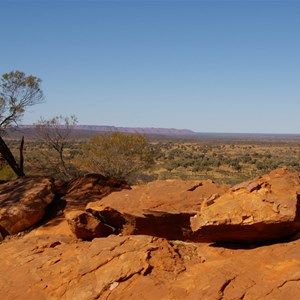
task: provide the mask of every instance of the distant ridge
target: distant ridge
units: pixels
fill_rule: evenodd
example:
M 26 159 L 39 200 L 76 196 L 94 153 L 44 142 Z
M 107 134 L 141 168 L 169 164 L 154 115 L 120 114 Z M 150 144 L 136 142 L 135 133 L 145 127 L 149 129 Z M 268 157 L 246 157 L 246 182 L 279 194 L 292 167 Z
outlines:
M 175 135 L 179 136 L 180 135 L 192 135 L 196 133 L 192 131 L 187 129 L 164 128 L 148 128 L 136 127 L 138 128 L 132 127 L 118 127 L 114 126 L 98 125 L 76 125 L 74 129 L 82 131 L 105 132 L 114 132 L 133 133 L 137 133 L 149 135 L 165 135 L 170 136 Z M 21 125 L 20 124 L 19 129 L 30 129 L 34 128 L 34 125 Z
M 300 143 L 300 134 L 294 134 L 248 133 L 238 133 L 196 132 L 186 129 L 164 128 L 123 127 L 100 125 L 76 125 L 72 137 L 80 139 L 88 139 L 100 133 L 107 132 L 141 133 L 154 139 L 169 138 L 173 139 L 198 140 L 209 142 L 214 141 L 220 142 L 237 141 L 252 142 L 250 141 L 261 142 L 287 142 Z M 23 136 L 30 139 L 36 139 L 37 137 L 34 125 L 19 125 L 17 129 L 13 128 L 7 129 L 7 137 L 12 138 L 19 138 Z
M 181 135 L 194 134 L 194 132 L 190 130 L 186 129 L 164 128 L 148 128 L 136 127 L 138 128 L 130 127 L 117 127 L 113 126 L 95 125 L 78 125 L 77 124 L 76 129 L 83 130 L 90 130 L 102 132 L 114 132 L 135 133 L 148 134 L 169 135 Z

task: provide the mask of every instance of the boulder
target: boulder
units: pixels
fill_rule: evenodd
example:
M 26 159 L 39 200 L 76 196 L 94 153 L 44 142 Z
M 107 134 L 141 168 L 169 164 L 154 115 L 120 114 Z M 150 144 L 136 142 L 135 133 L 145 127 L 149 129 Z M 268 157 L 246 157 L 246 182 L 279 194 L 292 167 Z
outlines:
M 89 242 L 74 240 L 65 236 L 53 235 L 49 236 L 22 237 L 4 241 L 0 245 L 0 299 L 4 300 L 15 299 L 109 299 L 124 299 L 141 300 L 172 299 L 176 300 L 187 299 L 191 300 L 232 299 L 274 299 L 287 300 L 300 298 L 300 240 L 248 249 L 234 249 L 218 247 L 214 247 L 204 243 L 190 243 L 179 241 L 170 242 L 164 239 L 147 236 L 112 236 L 105 238 L 96 238 Z
M 191 218 L 191 227 L 194 233 L 193 239 L 200 242 L 232 242 L 261 243 L 278 240 L 290 237 L 300 230 L 300 174 L 296 171 L 285 168 L 280 168 L 264 176 L 235 186 L 221 196 L 215 195 L 207 199 L 203 203 L 200 212 L 195 216 Z
M 88 203 L 86 210 L 98 218 L 104 223 L 116 228 L 118 232 L 124 235 L 135 234 L 144 234 L 172 239 L 188 240 L 191 234 L 190 221 L 190 217 L 195 215 L 200 208 L 202 201 L 211 195 L 218 195 L 222 194 L 229 189 L 229 185 L 216 185 L 211 180 L 197 181 L 169 180 L 165 181 L 160 180 L 149 183 L 145 185 L 135 186 L 130 190 L 123 190 L 119 192 L 115 192 L 104 198 L 99 201 Z
M 66 213 L 65 217 L 69 225 L 71 230 L 77 238 L 86 239 L 91 239 L 95 237 L 104 237 L 114 233 L 116 229 L 103 223 L 98 219 L 91 214 L 87 212 L 79 210 L 73 210 Z
M 0 185 L 0 231 L 3 237 L 9 234 L 15 234 L 32 226 L 42 219 L 45 213 L 46 207 L 55 199 L 55 189 L 52 178 L 21 178 L 14 181 L 7 182 Z

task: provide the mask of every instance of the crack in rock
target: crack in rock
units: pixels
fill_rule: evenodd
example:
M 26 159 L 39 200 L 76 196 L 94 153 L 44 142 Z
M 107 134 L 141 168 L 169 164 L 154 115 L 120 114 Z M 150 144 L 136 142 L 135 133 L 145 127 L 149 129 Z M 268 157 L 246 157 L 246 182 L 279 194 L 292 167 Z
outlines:
M 296 279 L 292 279 L 284 281 L 284 282 L 276 288 L 280 289 L 281 288 L 286 284 L 290 282 L 295 282 L 300 281 L 300 278 L 294 278 Z
M 237 276 L 232 277 L 234 278 L 227 279 L 223 285 L 221 287 L 219 293 L 221 294 L 219 298 L 218 299 L 218 300 L 222 300 L 224 296 L 225 291 L 231 283 L 235 280 Z

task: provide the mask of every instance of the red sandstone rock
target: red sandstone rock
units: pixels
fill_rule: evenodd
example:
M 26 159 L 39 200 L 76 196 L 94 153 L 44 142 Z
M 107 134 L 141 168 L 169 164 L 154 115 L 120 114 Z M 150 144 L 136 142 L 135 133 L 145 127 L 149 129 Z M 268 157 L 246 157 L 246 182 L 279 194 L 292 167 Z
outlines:
M 116 228 L 124 235 L 133 234 L 144 234 L 173 239 L 188 239 L 191 233 L 190 224 L 190 217 L 195 215 L 199 209 L 203 200 L 208 197 L 214 194 L 221 194 L 230 188 L 228 185 L 215 185 L 211 180 L 203 181 L 195 181 L 170 180 L 166 181 L 156 181 L 140 186 L 135 186 L 130 190 L 125 190 L 113 193 L 97 202 L 92 202 L 87 205 L 86 209 L 106 224 L 108 224 Z
M 191 226 L 194 232 L 194 240 L 209 242 L 262 242 L 286 238 L 294 234 L 300 230 L 300 213 L 299 209 L 300 199 L 300 174 L 295 171 L 289 170 L 285 168 L 280 168 L 262 177 L 237 185 L 219 197 L 215 196 L 207 199 L 202 206 L 200 212 L 197 216 L 191 218 Z
M 89 174 L 83 177 L 71 180 L 65 188 L 61 189 L 64 196 L 60 199 L 67 204 L 64 210 L 65 219 L 60 220 L 60 227 L 65 227 L 65 223 L 68 223 L 71 231 L 77 238 L 90 239 L 97 236 L 98 237 L 107 236 L 115 232 L 115 229 L 105 224 L 91 214 L 85 211 L 85 207 L 88 202 L 98 201 L 109 194 L 114 191 L 119 191 L 123 189 L 130 189 L 130 186 L 123 181 L 112 178 L 105 177 L 99 174 Z M 47 225 L 43 227 L 48 230 Z M 69 235 L 68 230 L 65 234 Z
M 115 232 L 114 228 L 103 223 L 99 219 L 95 218 L 92 214 L 79 210 L 73 210 L 66 213 L 65 217 L 69 225 L 71 230 L 77 238 L 86 239 L 91 239 L 95 237 L 105 237 Z
M 64 216 L 65 215 L 58 215 L 56 217 L 33 229 L 26 235 L 30 236 L 49 235 L 49 236 L 54 235 L 63 235 L 67 237 L 74 238 L 72 239 L 76 240 L 76 236 L 74 234 L 71 230 L 71 226 L 68 223 Z
M 245 246 L 242 250 L 236 247 L 226 248 L 209 244 L 178 241 L 169 241 L 163 238 L 142 235 L 126 236 L 111 236 L 104 238 L 95 238 L 91 241 L 81 241 L 65 235 L 52 234 L 34 236 L 30 233 L 22 238 L 13 236 L 0 243 L 0 299 L 81 299 L 133 300 L 182 299 L 196 300 L 231 299 L 273 299 L 288 300 L 300 298 L 300 240 L 253 248 Z M 75 220 L 83 218 L 78 225 L 78 229 L 83 223 L 90 224 L 82 229 L 89 229 L 93 232 L 99 223 L 97 219 L 104 223 L 112 219 L 118 228 L 133 233 L 144 230 L 149 234 L 158 234 L 167 235 L 169 231 L 183 235 L 179 228 L 181 221 L 170 223 L 170 215 L 179 216 L 181 211 L 188 214 L 200 206 L 203 198 L 207 198 L 202 208 L 207 217 L 211 215 L 205 210 L 218 204 L 220 218 L 231 213 L 233 222 L 241 222 L 236 226 L 249 226 L 242 224 L 246 219 L 238 215 L 240 211 L 247 212 L 251 211 L 255 219 L 274 222 L 273 215 L 278 215 L 278 224 L 292 223 L 297 225 L 297 203 L 294 199 L 299 187 L 299 173 L 281 169 L 260 178 L 234 187 L 223 195 L 219 187 L 213 188 L 211 181 L 194 184 L 190 182 L 170 181 L 164 186 L 163 182 L 153 183 L 152 186 L 136 187 L 131 191 L 118 192 L 102 199 L 106 208 L 85 213 L 68 211 L 67 215 Z M 133 195 L 126 197 L 134 201 L 121 202 L 118 196 L 126 192 Z M 225 225 L 221 222 L 211 234 Z M 260 237 L 266 235 L 265 230 L 257 233 Z M 47 226 L 56 227 L 53 219 Z M 253 237 L 253 233 L 250 229 L 247 234 Z M 148 227 L 143 229 L 145 219 Z M 115 205 L 108 207 L 110 201 Z M 266 230 L 263 221 L 262 229 Z M 179 199 L 186 199 L 183 203 Z
M 100 236 L 112 234 L 112 229 L 95 218 L 90 214 L 85 212 L 85 207 L 88 202 L 99 200 L 103 197 L 114 191 L 118 191 L 124 188 L 129 189 L 131 188 L 123 181 L 104 177 L 98 174 L 90 174 L 83 177 L 74 179 L 67 184 L 60 182 L 55 182 L 56 187 L 62 199 L 56 203 L 56 205 L 51 208 L 51 215 L 46 216 L 49 220 L 42 225 L 30 232 L 31 236 L 47 234 L 62 234 L 73 237 L 75 233 L 78 238 L 84 238 L 89 239 L 95 236 Z
M 111 236 L 107 238 L 97 238 L 90 242 L 75 241 L 64 236 L 39 236 L 14 239 L 0 243 L 0 300 L 19 299 L 106 299 L 111 300 L 126 299 L 139 300 L 176 299 L 203 300 L 222 299 L 273 299 L 288 300 L 300 298 L 300 240 L 281 244 L 277 244 L 250 249 L 229 249 L 218 247 L 213 247 L 207 244 L 188 243 L 179 241 L 169 242 L 164 239 L 147 236 Z
M 105 177 L 99 174 L 89 174 L 83 177 L 74 179 L 69 182 L 65 190 L 65 194 L 62 198 L 63 201 L 66 201 L 66 210 L 79 209 L 84 209 L 87 203 L 100 200 L 101 199 L 109 194 L 114 191 L 119 191 L 123 189 L 130 189 L 129 185 L 128 185 L 123 181 L 112 178 Z
M 15 234 L 32 226 L 44 217 L 46 206 L 53 201 L 55 196 L 53 181 L 48 178 L 20 178 L 20 179 L 1 184 L 0 187 L 0 231 L 4 236 L 8 234 Z

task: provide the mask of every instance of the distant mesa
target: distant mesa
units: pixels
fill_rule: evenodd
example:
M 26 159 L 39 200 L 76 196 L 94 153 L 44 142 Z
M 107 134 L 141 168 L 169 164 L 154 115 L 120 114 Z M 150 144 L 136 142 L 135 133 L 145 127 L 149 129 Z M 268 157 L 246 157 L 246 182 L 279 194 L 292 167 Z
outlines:
M 90 138 L 99 133 L 109 132 L 138 133 L 155 137 L 188 138 L 205 140 L 212 141 L 210 140 L 227 141 L 237 140 L 252 141 L 264 141 L 273 142 L 287 140 L 295 142 L 299 142 L 300 138 L 300 134 L 286 134 L 264 133 L 235 133 L 213 132 L 197 132 L 187 129 L 165 128 L 159 128 L 151 127 L 147 128 L 141 127 L 122 127 L 102 125 L 75 125 L 75 131 L 73 134 L 73 138 Z M 7 129 L 9 137 L 14 138 L 22 136 L 29 138 L 36 138 L 35 125 L 19 125 L 17 131 L 16 128 Z M 61 128 L 65 127 L 61 124 Z
M 77 124 L 76 129 L 83 130 L 90 130 L 102 132 L 118 132 L 131 133 L 152 134 L 173 135 L 179 135 L 194 134 L 194 132 L 190 130 L 186 129 L 164 128 L 145 128 L 137 127 L 139 128 L 129 127 L 117 127 L 113 126 L 93 125 L 78 125 Z
M 191 135 L 196 133 L 192 131 L 187 129 L 163 128 L 147 128 L 137 127 L 139 128 L 131 127 L 118 127 L 114 126 L 98 125 L 77 125 L 76 124 L 75 129 L 81 131 L 105 132 L 116 132 L 133 133 L 137 133 L 151 135 Z M 34 128 L 34 125 L 21 125 L 20 124 L 19 129 L 30 129 Z

